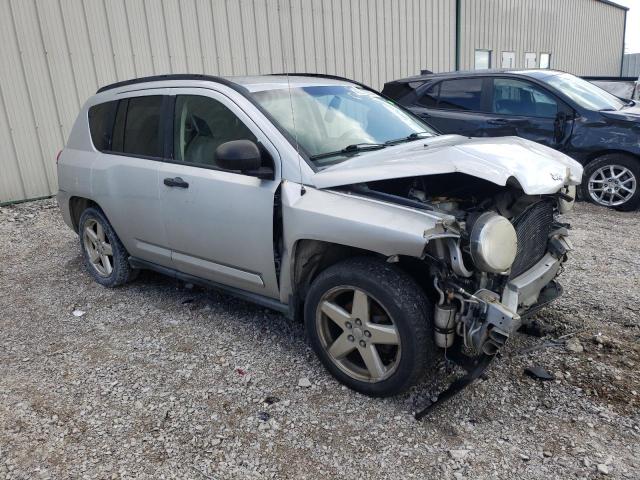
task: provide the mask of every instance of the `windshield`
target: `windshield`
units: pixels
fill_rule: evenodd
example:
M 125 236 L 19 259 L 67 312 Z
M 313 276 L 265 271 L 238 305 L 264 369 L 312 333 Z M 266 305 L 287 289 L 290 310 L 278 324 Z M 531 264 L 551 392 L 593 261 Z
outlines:
M 569 74 L 564 73 L 542 79 L 547 83 L 562 92 L 581 106 L 588 109 L 595 110 L 618 110 L 627 104 L 618 98 L 593 84 L 587 81 Z
M 421 137 L 436 134 L 427 125 L 377 94 L 360 87 L 349 85 L 335 85 L 333 86 L 313 86 L 261 91 L 251 94 L 258 102 L 292 138 L 296 139 L 299 145 L 309 156 L 317 167 L 342 161 L 359 152 L 382 148 L 390 144 L 414 140 Z

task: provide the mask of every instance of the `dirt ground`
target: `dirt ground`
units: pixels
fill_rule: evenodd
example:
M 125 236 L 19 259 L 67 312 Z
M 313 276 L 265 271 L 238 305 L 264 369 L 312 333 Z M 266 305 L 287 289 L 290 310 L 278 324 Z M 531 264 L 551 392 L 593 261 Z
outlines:
M 83 269 L 76 235 L 63 224 L 53 199 L 0 208 L 0 478 L 150 478 L 236 479 L 255 478 L 450 478 L 461 479 L 640 478 L 640 213 L 620 213 L 581 203 L 565 220 L 572 222 L 575 250 L 560 279 L 566 290 L 563 298 L 537 315 L 544 337 L 516 334 L 484 378 L 419 423 L 411 414 L 440 387 L 425 384 L 402 396 L 383 400 L 366 398 L 339 385 L 326 373 L 305 343 L 302 326 L 271 311 L 213 292 L 194 288 L 149 272 L 130 285 L 111 290 L 98 286 Z M 555 381 L 542 382 L 523 375 L 523 368 L 537 364 L 555 375 Z

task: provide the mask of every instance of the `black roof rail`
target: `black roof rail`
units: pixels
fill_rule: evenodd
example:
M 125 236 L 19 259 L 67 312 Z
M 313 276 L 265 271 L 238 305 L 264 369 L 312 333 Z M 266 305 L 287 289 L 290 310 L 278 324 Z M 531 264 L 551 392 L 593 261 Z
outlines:
M 295 76 L 299 77 L 303 76 L 308 77 L 324 78 L 349 82 L 376 93 L 380 93 L 368 85 L 348 78 L 335 75 L 328 74 L 314 73 L 284 73 L 273 73 L 268 75 L 275 76 Z
M 113 89 L 125 86 L 157 81 L 178 80 L 194 80 L 209 81 L 231 86 L 236 89 L 241 86 L 226 79 L 221 77 L 209 75 L 184 73 L 182 74 L 169 74 L 149 76 L 126 80 L 104 86 L 98 89 L 96 93 L 99 93 Z

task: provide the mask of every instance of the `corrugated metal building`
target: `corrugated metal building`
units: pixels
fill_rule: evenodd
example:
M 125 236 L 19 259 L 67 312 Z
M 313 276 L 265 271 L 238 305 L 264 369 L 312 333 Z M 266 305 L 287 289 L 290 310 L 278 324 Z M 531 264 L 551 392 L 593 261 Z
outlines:
M 617 75 L 620 71 L 625 11 L 602 0 L 0 0 L 0 203 L 49 195 L 56 192 L 55 154 L 62 147 L 82 102 L 102 85 L 129 78 L 155 74 L 185 72 L 224 75 L 239 75 L 288 71 L 329 73 L 349 77 L 379 88 L 388 80 L 418 73 L 422 69 L 437 71 L 500 65 L 503 56 L 518 68 L 526 66 L 525 59 L 538 65 L 546 52 L 549 67 L 590 75 Z
M 640 77 L 640 53 L 636 53 L 634 54 L 625 54 L 623 60 L 622 75 L 620 76 L 627 77 Z

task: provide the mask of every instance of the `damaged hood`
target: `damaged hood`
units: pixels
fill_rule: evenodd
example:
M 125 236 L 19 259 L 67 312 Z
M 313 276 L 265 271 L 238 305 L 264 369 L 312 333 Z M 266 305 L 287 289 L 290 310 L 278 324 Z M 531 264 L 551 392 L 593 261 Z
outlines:
M 526 194 L 534 195 L 556 193 L 564 184 L 579 184 L 582 176 L 582 166 L 567 156 L 548 147 L 517 137 L 481 138 L 469 138 L 456 135 L 443 135 L 364 153 L 318 172 L 312 178 L 314 185 L 320 189 L 379 180 L 458 172 L 480 178 L 502 186 L 512 177 L 518 181 Z

